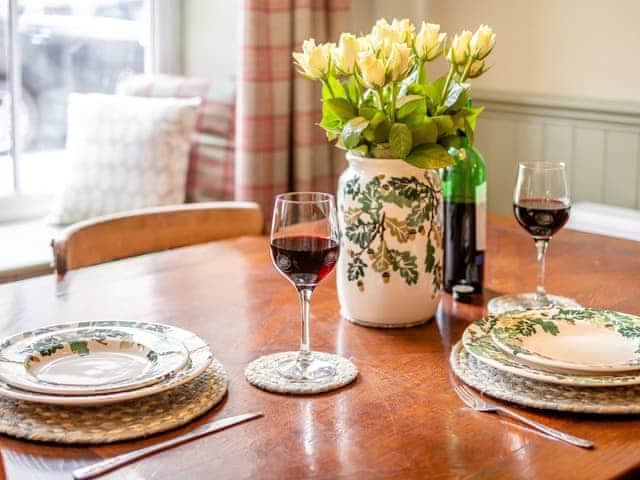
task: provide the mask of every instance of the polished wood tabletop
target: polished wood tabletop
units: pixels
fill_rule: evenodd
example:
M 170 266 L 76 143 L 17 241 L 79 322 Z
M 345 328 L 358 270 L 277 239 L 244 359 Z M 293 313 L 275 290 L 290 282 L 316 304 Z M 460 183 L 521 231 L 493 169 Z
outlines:
M 483 314 L 482 302 L 495 295 L 534 289 L 535 280 L 534 242 L 510 218 L 490 218 L 484 298 L 475 305 L 458 304 L 445 294 L 434 321 L 411 329 L 387 330 L 359 327 L 340 318 L 333 275 L 318 287 L 312 302 L 312 348 L 345 355 L 357 365 L 361 374 L 353 384 L 333 393 L 303 397 L 267 393 L 248 385 L 242 374 L 247 363 L 261 355 L 297 348 L 299 339 L 299 311 L 295 289 L 271 266 L 267 237 L 246 237 L 158 253 L 74 271 L 61 280 L 48 276 L 0 286 L 0 316 L 2 335 L 54 323 L 86 320 L 131 319 L 173 324 L 196 331 L 208 342 L 231 376 L 229 391 L 222 403 L 204 416 L 183 428 L 141 440 L 102 446 L 64 446 L 23 441 L 0 435 L 3 477 L 11 479 L 67 479 L 74 468 L 170 438 L 210 420 L 261 409 L 266 416 L 142 460 L 103 477 L 117 479 L 266 479 L 455 478 L 492 479 L 612 478 L 640 472 L 640 417 L 572 415 L 516 408 L 532 418 L 595 442 L 596 449 L 589 451 L 555 441 L 510 420 L 490 414 L 473 412 L 463 406 L 452 389 L 456 381 L 448 365 L 448 352 L 468 324 Z M 640 315 L 640 243 L 563 230 L 551 242 L 547 262 L 548 291 L 573 297 L 585 305 L 610 308 Z

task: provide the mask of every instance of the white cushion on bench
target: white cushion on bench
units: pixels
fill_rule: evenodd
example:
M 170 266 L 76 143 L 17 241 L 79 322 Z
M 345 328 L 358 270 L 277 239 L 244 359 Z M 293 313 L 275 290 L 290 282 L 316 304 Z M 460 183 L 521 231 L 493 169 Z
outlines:
M 571 206 L 570 218 L 566 228 L 580 231 L 633 240 L 640 241 L 640 210 L 588 202 L 579 202 Z

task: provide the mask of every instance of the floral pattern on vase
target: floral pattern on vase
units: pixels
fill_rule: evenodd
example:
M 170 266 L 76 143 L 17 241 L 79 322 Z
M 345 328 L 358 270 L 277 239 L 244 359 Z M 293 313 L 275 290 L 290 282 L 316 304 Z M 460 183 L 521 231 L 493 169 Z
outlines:
M 338 203 L 343 239 L 342 254 L 338 264 L 338 292 L 343 316 L 359 324 L 384 327 L 407 326 L 423 323 L 433 316 L 437 307 L 442 279 L 442 230 L 440 218 L 441 191 L 439 177 L 435 171 L 420 169 L 396 159 L 369 159 L 347 154 L 350 165 L 340 178 L 338 193 Z

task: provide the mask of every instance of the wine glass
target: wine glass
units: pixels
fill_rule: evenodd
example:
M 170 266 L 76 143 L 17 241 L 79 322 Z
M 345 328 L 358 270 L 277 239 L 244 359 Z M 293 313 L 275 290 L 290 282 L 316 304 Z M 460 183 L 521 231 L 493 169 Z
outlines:
M 495 314 L 506 311 L 559 306 L 567 308 L 574 308 L 580 306 L 574 299 L 547 294 L 544 286 L 545 266 L 545 256 L 551 237 L 567 223 L 571 206 L 567 184 L 565 163 L 533 162 L 519 164 L 513 199 L 513 209 L 516 220 L 532 237 L 536 245 L 538 270 L 536 292 L 502 296 L 493 299 L 488 303 L 489 314 Z
M 298 291 L 301 308 L 301 342 L 300 349 L 295 360 L 282 362 L 277 368 L 280 375 L 294 381 L 315 381 L 335 376 L 335 366 L 330 362 L 314 358 L 310 345 L 309 322 L 310 300 L 316 285 L 333 270 L 338 258 L 340 237 L 334 198 L 332 194 L 313 192 L 280 194 L 276 197 L 272 223 L 270 248 L 273 263 L 283 276 L 289 280 Z

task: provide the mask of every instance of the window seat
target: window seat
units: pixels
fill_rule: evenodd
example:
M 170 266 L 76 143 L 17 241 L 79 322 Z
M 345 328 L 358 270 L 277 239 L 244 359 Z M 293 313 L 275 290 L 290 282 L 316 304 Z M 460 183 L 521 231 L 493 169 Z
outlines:
M 566 228 L 584 232 L 640 241 L 640 210 L 588 202 L 579 202 L 571 206 L 570 218 Z
M 8 282 L 45 274 L 53 272 L 52 259 L 52 251 L 50 245 L 51 240 L 61 228 L 46 224 L 43 218 L 26 221 L 0 223 L 0 283 Z

